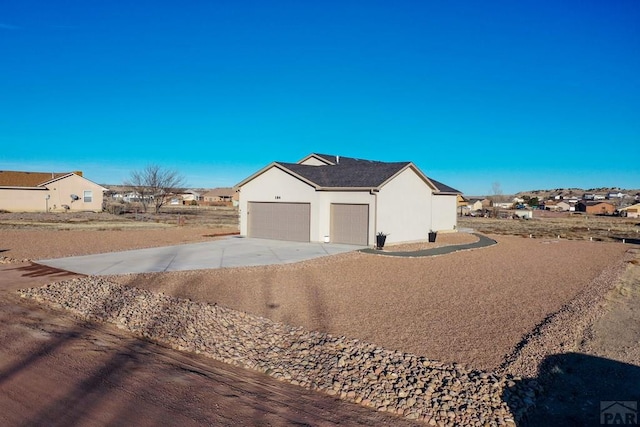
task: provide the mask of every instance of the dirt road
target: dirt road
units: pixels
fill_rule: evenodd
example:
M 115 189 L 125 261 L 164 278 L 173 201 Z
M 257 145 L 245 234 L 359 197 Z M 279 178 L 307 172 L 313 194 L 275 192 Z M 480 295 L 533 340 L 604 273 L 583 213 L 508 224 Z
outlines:
M 415 425 L 409 421 L 374 411 L 291 385 L 253 371 L 241 369 L 198 356 L 179 352 L 148 342 L 136 339 L 114 327 L 83 322 L 73 318 L 67 312 L 52 310 L 19 298 L 13 290 L 40 285 L 74 276 L 70 273 L 25 263 L 0 266 L 0 353 L 0 426 L 31 425 L 65 426 L 74 425 L 217 425 L 319 425 Z

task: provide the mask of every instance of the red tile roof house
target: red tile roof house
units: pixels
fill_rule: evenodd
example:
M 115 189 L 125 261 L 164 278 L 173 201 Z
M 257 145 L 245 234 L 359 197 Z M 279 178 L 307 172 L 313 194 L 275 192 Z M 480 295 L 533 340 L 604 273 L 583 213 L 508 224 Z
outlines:
M 0 171 L 0 210 L 15 212 L 49 212 L 88 211 L 99 212 L 103 210 L 103 194 L 107 189 L 83 177 L 81 172 L 60 173 L 40 172 Z
M 388 234 L 386 243 L 396 243 L 428 240 L 430 231 L 457 231 L 457 197 L 461 192 L 425 176 L 413 162 L 383 162 L 313 153 L 296 163 L 273 162 L 236 185 L 240 199 L 240 234 L 244 236 L 286 240 L 353 244 L 366 246 L 375 244 L 377 232 Z

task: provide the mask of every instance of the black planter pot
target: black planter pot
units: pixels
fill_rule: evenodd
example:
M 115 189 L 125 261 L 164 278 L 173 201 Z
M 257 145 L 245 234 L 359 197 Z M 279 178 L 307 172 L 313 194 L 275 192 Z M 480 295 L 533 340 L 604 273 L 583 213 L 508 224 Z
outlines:
M 386 239 L 386 235 L 376 235 L 376 247 L 377 249 L 381 249 L 384 247 Z
M 428 235 L 428 241 L 431 242 L 435 242 L 436 240 L 437 232 L 430 231 Z

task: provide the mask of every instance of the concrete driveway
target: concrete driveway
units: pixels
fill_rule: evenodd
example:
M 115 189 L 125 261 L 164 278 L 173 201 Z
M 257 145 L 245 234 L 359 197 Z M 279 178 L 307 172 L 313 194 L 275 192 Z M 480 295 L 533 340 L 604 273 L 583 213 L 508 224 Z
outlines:
M 107 253 L 36 261 L 40 264 L 86 275 L 104 275 L 191 270 L 293 263 L 324 256 L 359 250 L 362 246 L 326 243 L 305 243 L 231 236 L 218 240 L 208 242 Z

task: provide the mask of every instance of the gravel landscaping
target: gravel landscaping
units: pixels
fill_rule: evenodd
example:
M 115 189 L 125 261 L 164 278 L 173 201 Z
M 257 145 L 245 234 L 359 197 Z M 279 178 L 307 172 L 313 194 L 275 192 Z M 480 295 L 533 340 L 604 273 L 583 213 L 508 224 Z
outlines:
M 202 353 L 226 362 L 255 369 L 281 379 L 371 407 L 435 424 L 497 425 L 519 420 L 541 390 L 540 382 L 523 378 L 542 378 L 538 368 L 543 357 L 572 349 L 584 328 L 602 312 L 603 299 L 627 264 L 629 244 L 489 235 L 499 243 L 486 248 L 433 257 L 403 258 L 357 252 L 286 265 L 83 278 L 60 282 L 38 289 L 24 290 L 22 295 L 68 307 L 80 316 L 113 323 L 133 333 L 184 350 Z M 32 230 L 0 230 L 0 238 L 8 249 L 4 262 L 111 251 L 124 241 L 123 249 L 136 247 L 135 233 L 114 231 L 77 239 L 78 231 L 38 231 L 40 241 L 57 243 L 44 248 L 25 236 Z M 438 242 L 384 248 L 389 251 L 420 251 L 438 246 L 469 243 L 477 237 L 464 233 L 438 235 Z M 202 228 L 193 235 L 179 238 L 211 239 L 216 230 Z M 159 245 L 144 241 L 140 247 Z
M 112 276 L 110 280 L 122 284 L 187 299 L 212 303 L 311 330 L 360 339 L 383 347 L 426 357 L 448 363 L 459 363 L 475 369 L 490 370 L 499 368 L 524 337 L 549 316 L 557 312 L 577 296 L 606 269 L 618 270 L 624 267 L 622 256 L 629 247 L 622 244 L 528 239 L 506 236 L 492 236 L 499 242 L 494 246 L 436 257 L 402 258 L 356 252 L 311 260 L 296 264 Z
M 445 364 L 414 355 L 385 349 L 368 343 L 295 327 L 211 304 L 181 299 L 115 284 L 101 278 L 89 277 L 58 282 L 39 288 L 21 290 L 21 296 L 60 306 L 90 320 L 113 323 L 119 327 L 142 337 L 170 345 L 180 350 L 201 353 L 224 362 L 258 370 L 272 376 L 306 388 L 317 390 L 359 404 L 437 425 L 500 425 L 514 422 L 532 405 L 538 388 L 536 383 L 465 368 L 456 364 Z

